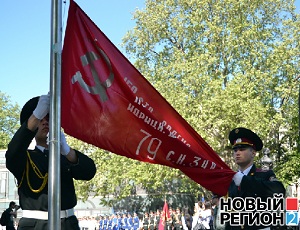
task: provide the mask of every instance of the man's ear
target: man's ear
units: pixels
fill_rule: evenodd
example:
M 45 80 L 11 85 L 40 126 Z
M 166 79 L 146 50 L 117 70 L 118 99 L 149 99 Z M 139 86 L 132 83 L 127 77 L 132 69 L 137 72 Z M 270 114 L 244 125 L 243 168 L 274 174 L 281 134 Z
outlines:
M 254 158 L 255 157 L 257 152 L 255 151 L 257 150 L 252 149 L 252 157 Z

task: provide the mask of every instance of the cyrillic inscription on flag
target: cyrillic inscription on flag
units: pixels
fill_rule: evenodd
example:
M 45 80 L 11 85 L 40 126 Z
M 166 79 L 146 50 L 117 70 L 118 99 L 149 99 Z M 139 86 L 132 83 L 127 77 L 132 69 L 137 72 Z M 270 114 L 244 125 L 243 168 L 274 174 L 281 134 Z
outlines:
M 117 154 L 141 161 L 168 166 L 179 169 L 189 177 L 207 189 L 224 196 L 235 172 L 233 172 L 201 137 L 156 90 L 122 54 L 80 8 L 75 2 L 71 0 L 62 56 L 62 92 L 61 96 L 62 106 L 62 126 L 66 133 L 81 140 Z

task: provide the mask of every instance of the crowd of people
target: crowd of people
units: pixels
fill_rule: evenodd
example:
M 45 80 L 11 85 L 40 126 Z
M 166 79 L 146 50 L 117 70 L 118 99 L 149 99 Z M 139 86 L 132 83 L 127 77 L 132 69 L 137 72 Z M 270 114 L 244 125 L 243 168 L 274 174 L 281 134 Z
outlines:
M 100 215 L 100 219 L 98 224 L 98 228 L 81 228 L 87 230 L 93 229 L 106 230 L 158 230 L 160 224 L 164 225 L 164 230 L 191 230 L 200 229 L 201 226 L 206 229 L 214 229 L 214 213 L 217 213 L 215 209 L 216 205 L 216 200 L 217 196 L 213 196 L 211 201 L 198 202 L 195 206 L 193 211 L 191 208 L 179 208 L 173 209 L 171 206 L 169 209 L 169 214 L 167 215 L 161 210 L 146 212 L 139 216 L 136 212 L 132 213 L 128 212 L 124 213 L 117 213 L 109 215 Z M 165 219 L 165 215 L 166 216 L 170 217 Z M 86 218 L 81 221 L 85 222 Z M 161 220 L 166 220 L 162 223 Z

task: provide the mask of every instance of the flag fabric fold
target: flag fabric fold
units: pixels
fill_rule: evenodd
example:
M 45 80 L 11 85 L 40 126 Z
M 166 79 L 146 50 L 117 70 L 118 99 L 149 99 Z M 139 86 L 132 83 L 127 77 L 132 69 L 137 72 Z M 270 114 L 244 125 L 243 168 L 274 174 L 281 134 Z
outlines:
M 155 164 L 159 164 L 179 169 L 190 178 L 212 192 L 221 195 L 225 195 L 235 172 L 230 169 L 205 141 L 201 137 L 138 71 L 113 44 L 74 1 L 70 0 L 70 5 L 62 55 L 61 123 L 66 133 L 83 141 L 122 156 L 141 161 Z
M 160 218 L 158 229 L 158 230 L 162 230 L 166 229 L 166 222 L 171 219 L 168 206 L 167 202 L 165 201 L 162 212 Z

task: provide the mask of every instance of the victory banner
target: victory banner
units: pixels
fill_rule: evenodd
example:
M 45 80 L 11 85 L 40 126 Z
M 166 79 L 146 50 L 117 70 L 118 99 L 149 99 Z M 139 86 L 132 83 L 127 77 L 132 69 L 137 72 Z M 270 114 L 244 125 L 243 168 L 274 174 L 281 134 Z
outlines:
M 167 202 L 165 201 L 162 212 L 160 218 L 158 229 L 159 230 L 163 230 L 168 228 L 166 228 L 167 222 L 168 221 L 172 220 L 171 219 L 168 206 Z
M 231 170 L 204 140 L 200 136 L 139 72 L 111 42 L 75 2 L 71 0 L 70 5 L 62 57 L 61 123 L 66 133 L 83 141 L 122 156 L 145 162 L 177 168 L 193 180 L 209 190 L 220 195 L 225 195 L 235 172 Z

